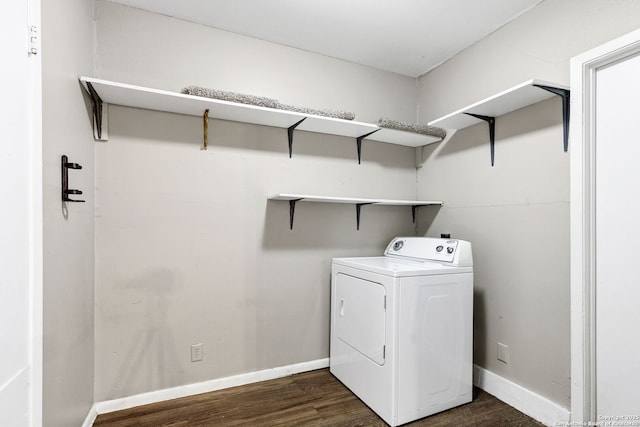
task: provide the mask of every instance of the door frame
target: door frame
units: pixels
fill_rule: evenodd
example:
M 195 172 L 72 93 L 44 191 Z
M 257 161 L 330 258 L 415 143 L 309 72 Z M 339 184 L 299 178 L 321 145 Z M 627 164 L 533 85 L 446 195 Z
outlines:
M 30 347 L 31 377 L 30 382 L 30 411 L 29 418 L 31 427 L 40 427 L 44 424 L 43 415 L 43 392 L 44 370 L 43 347 L 43 308 L 44 304 L 43 273 L 43 203 L 42 112 L 43 108 L 42 89 L 42 47 L 41 0 L 27 0 L 28 16 L 29 25 L 37 28 L 37 39 L 34 44 L 38 53 L 29 55 L 29 86 L 28 90 L 30 123 L 28 135 L 28 140 L 29 161 L 28 170 L 30 194 L 29 215 L 29 301 L 30 335 L 28 339 Z
M 572 58 L 570 67 L 571 85 L 571 103 L 572 115 L 575 119 L 571 121 L 570 180 L 570 231 L 571 253 L 570 261 L 571 281 L 571 405 L 572 422 L 596 422 L 597 412 L 596 389 L 595 330 L 596 238 L 595 229 L 595 155 L 596 142 L 595 138 L 596 74 L 598 69 L 640 52 L 640 30 L 637 30 Z
M 41 0 L 11 0 L 4 5 L 3 24 L 10 21 L 13 25 L 3 25 L 2 53 L 9 64 L 5 78 L 11 79 L 19 72 L 20 78 L 12 82 L 13 88 L 0 102 L 14 111 L 18 121 L 13 125 L 20 128 L 19 138 L 12 133 L 3 136 L 2 160 L 8 162 L 3 169 L 2 178 L 11 190 L 4 195 L 7 202 L 6 215 L 2 215 L 2 230 L 16 228 L 6 243 L 15 246 L 12 258 L 2 273 L 10 283 L 8 298 L 3 303 L 16 309 L 8 311 L 17 324 L 8 326 L 16 333 L 2 342 L 14 347 L 15 352 L 0 353 L 0 363 L 10 367 L 8 382 L 2 383 L 2 404 L 16 411 L 2 415 L 6 418 L 20 420 L 20 426 L 39 427 L 43 424 L 43 215 L 42 148 L 42 99 Z M 20 365 L 16 367 L 11 355 L 17 354 L 20 359 Z M 23 222 L 16 227 L 12 219 L 20 217 Z

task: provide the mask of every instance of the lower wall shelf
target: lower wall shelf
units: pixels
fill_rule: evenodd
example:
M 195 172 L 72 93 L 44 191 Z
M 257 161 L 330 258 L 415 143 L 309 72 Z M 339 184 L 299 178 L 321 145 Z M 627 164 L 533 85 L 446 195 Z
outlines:
M 356 206 L 356 214 L 357 228 L 359 231 L 360 215 L 361 207 L 365 205 L 409 206 L 411 206 L 413 222 L 415 223 L 415 219 L 416 209 L 421 206 L 428 206 L 433 205 L 440 206 L 444 205 L 442 201 L 408 200 L 382 199 L 354 198 L 325 196 L 281 193 L 268 196 L 268 200 L 284 201 L 288 201 L 290 206 L 290 229 L 293 228 L 295 209 L 296 203 L 300 201 L 322 203 L 331 203 L 352 204 Z

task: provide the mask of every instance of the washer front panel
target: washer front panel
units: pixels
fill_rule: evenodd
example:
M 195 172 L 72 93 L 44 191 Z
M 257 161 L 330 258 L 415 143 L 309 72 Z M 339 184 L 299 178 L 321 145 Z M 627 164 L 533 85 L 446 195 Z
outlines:
M 430 274 L 408 277 L 395 277 L 377 273 L 377 269 L 356 268 L 333 260 L 332 269 L 330 370 L 332 374 L 391 426 L 396 426 L 472 401 L 472 347 L 473 273 L 465 267 L 461 269 L 451 268 L 452 274 Z M 355 308 L 355 314 L 350 311 L 357 301 L 363 305 Z M 386 302 L 386 312 L 380 309 Z M 380 353 L 381 343 L 384 350 Z
M 340 273 L 335 276 L 335 298 L 337 302 L 334 331 L 339 339 L 379 365 L 384 365 L 386 340 L 385 327 L 385 317 L 386 293 L 384 287 L 377 283 Z

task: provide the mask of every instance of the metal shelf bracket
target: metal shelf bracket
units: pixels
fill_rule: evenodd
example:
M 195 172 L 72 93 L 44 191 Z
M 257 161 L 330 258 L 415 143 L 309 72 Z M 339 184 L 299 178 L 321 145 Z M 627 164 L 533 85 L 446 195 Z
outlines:
M 535 86 L 559 96 L 562 98 L 563 126 L 563 147 L 565 152 L 569 151 L 568 150 L 569 126 L 570 122 L 570 90 L 554 87 L 535 84 L 533 85 Z
M 373 204 L 371 203 L 358 203 L 360 204 L 356 204 L 356 214 L 357 230 L 359 230 L 360 224 L 361 207 L 363 206 Z
M 487 122 L 489 127 L 490 144 L 491 166 L 494 167 L 495 149 L 495 117 L 476 114 L 470 113 L 463 113 L 465 114 L 479 119 Z
M 290 230 L 294 229 L 293 228 L 294 218 L 296 201 L 297 202 L 303 199 L 292 199 L 294 200 L 289 200 L 290 214 Z
M 357 150 L 358 164 L 361 164 L 361 153 L 362 141 L 367 137 L 380 130 L 381 129 L 376 129 L 364 135 L 360 136 L 356 138 L 357 146 Z
M 293 136 L 293 135 L 295 128 L 303 122 L 306 118 L 307 117 L 305 117 L 300 120 L 292 125 L 287 129 L 288 137 L 289 154 L 289 158 L 292 158 Z
M 415 225 L 416 219 L 417 208 L 421 206 L 426 206 L 424 205 L 413 205 L 412 207 L 411 205 L 412 217 L 412 221 Z
M 107 125 L 106 109 L 103 109 L 103 101 L 91 83 L 87 81 L 86 85 L 91 98 L 92 104 L 94 135 L 94 139 L 98 141 L 104 141 L 108 140 Z

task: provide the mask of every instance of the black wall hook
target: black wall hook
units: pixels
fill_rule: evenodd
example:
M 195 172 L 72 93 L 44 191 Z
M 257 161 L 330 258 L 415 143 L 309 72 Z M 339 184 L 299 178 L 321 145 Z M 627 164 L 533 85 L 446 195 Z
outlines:
M 62 197 L 62 201 L 67 202 L 85 202 L 85 200 L 81 200 L 71 199 L 69 197 L 70 194 L 77 195 L 83 194 L 81 190 L 73 189 L 68 189 L 68 169 L 82 169 L 81 164 L 68 162 L 68 158 L 66 155 L 62 155 L 61 160 L 62 189 L 61 193 Z

